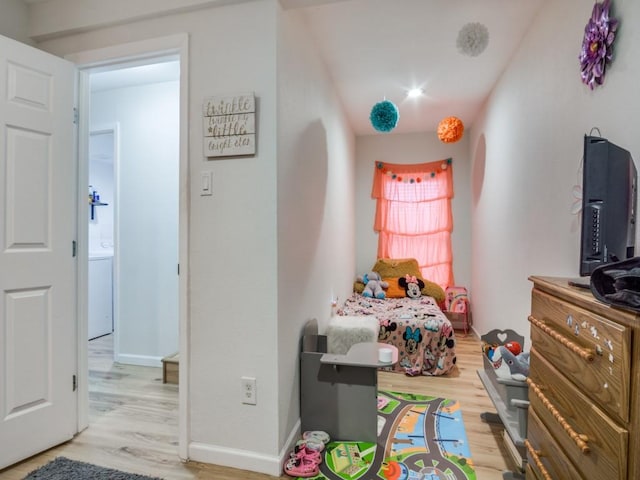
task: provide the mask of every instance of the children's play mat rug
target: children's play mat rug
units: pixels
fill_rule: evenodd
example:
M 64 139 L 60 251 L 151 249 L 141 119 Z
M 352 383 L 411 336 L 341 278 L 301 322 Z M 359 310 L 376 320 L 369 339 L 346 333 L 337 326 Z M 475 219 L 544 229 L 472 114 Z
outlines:
M 395 392 L 378 391 L 378 444 L 362 442 L 330 442 L 325 449 L 319 475 L 310 478 L 316 479 L 345 480 L 357 479 L 366 480 L 476 480 L 476 475 L 473 466 L 459 403 L 454 400 Z

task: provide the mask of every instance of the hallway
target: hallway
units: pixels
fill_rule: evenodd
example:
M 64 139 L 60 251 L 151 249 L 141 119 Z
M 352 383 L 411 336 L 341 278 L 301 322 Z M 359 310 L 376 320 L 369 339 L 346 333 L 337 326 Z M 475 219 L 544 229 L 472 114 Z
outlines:
M 193 462 L 183 463 L 178 456 L 178 385 L 162 384 L 162 368 L 117 364 L 113 362 L 113 333 L 90 341 L 88 353 L 89 375 L 89 411 L 90 426 L 71 441 L 22 462 L 0 472 L 0 480 L 20 480 L 29 473 L 59 456 L 95 464 L 128 472 L 160 477 L 166 480 L 198 480 L 202 479 L 231 480 L 265 480 L 274 478 L 266 475 Z

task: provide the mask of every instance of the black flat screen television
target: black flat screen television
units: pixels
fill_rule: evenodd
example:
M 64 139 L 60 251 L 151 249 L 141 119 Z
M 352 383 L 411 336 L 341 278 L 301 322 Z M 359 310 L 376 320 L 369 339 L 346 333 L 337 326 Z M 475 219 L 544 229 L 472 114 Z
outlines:
M 604 138 L 584 135 L 583 165 L 582 210 L 580 263 L 580 276 L 589 276 L 596 267 L 607 263 L 624 260 L 634 256 L 635 242 L 635 221 L 637 197 L 637 173 L 631 153 Z

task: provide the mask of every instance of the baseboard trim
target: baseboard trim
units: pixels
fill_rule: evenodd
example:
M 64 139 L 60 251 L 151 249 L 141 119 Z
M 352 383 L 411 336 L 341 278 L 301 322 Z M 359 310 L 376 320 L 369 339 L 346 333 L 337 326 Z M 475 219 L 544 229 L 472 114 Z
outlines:
M 189 459 L 195 461 L 245 470 L 262 473 L 274 476 L 280 476 L 281 472 L 280 464 L 280 460 L 277 456 L 273 456 L 251 451 L 229 448 L 197 442 L 191 442 L 189 445 Z
M 289 453 L 300 436 L 300 421 L 298 420 L 290 433 L 284 446 L 277 456 L 250 451 L 230 448 L 213 445 L 200 442 L 191 442 L 188 447 L 189 455 L 189 460 L 256 472 L 278 477 L 282 475 L 284 461 L 289 457 Z
M 149 356 L 128 354 L 119 354 L 115 359 L 116 362 L 125 364 L 141 366 L 156 367 L 162 367 L 162 357 Z

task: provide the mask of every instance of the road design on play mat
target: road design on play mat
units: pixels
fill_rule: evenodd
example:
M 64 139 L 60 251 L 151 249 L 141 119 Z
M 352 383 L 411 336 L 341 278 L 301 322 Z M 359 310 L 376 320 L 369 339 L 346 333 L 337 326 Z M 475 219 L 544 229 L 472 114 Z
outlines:
M 313 478 L 317 480 L 379 480 L 475 480 L 476 476 L 471 458 L 459 403 L 455 400 L 394 392 L 380 391 L 378 398 L 378 444 L 362 442 L 333 442 L 327 445 L 319 475 Z

